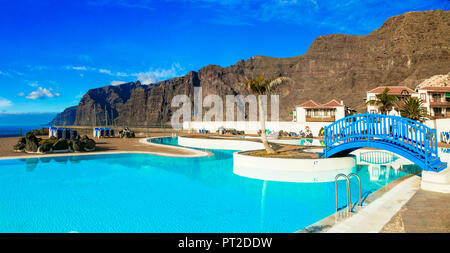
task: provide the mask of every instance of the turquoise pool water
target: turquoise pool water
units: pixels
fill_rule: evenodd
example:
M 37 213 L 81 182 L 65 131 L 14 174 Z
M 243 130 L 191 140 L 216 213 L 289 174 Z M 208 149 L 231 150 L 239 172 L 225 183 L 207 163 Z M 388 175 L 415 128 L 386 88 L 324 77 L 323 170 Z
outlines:
M 194 158 L 174 158 L 140 154 L 122 154 L 77 156 L 33 159 L 0 160 L 0 232 L 147 232 L 294 232 L 326 217 L 335 212 L 335 193 L 334 182 L 324 183 L 290 183 L 250 179 L 233 174 L 233 151 L 210 150 L 214 155 L 208 157 Z M 355 169 L 362 179 L 363 193 L 367 194 L 400 177 L 420 169 L 415 166 L 403 166 L 403 170 L 394 170 L 381 166 L 376 178 L 371 175 L 367 166 L 359 166 Z M 155 139 L 156 142 L 174 145 L 178 144 L 176 138 Z M 353 202 L 357 201 L 357 180 L 352 179 Z M 341 182 L 340 203 L 344 204 L 344 183 Z

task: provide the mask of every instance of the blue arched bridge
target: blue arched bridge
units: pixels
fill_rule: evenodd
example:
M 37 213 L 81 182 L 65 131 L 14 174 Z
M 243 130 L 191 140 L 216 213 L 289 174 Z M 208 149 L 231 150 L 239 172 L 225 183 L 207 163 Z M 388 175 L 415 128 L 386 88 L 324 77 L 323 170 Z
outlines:
M 447 163 L 442 162 L 438 156 L 437 147 L 437 137 L 436 130 L 428 127 L 420 123 L 403 117 L 366 113 L 345 117 L 324 128 L 324 142 L 325 146 L 321 157 L 329 157 L 346 155 L 351 152 L 357 149 L 366 147 L 387 150 L 402 156 L 416 164 L 426 171 L 432 171 L 439 172 L 447 167 Z

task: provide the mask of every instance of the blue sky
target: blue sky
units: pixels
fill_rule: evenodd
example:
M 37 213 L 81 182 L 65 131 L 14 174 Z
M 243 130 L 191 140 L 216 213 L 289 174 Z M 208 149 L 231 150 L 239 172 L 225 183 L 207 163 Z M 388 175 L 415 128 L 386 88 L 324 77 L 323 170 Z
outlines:
M 246 0 L 116 0 L 91 0 L 81 1 L 66 0 L 14 1 L 0 0 L 0 109 L 0 113 L 43 112 L 58 112 L 72 105 L 77 105 L 82 95 L 92 88 L 138 80 L 147 83 L 184 75 L 191 70 L 198 70 L 209 63 L 225 67 L 255 55 L 282 57 L 298 56 L 306 52 L 312 41 L 320 35 L 338 33 L 364 35 L 380 27 L 387 18 L 407 12 L 440 9 L 449 10 L 449 0 L 401 1 L 277 0 L 264 1 Z

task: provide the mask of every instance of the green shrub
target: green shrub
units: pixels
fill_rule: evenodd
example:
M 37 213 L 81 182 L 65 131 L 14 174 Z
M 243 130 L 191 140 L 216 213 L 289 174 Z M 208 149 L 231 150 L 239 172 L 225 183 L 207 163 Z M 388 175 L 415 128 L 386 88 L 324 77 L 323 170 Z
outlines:
M 52 145 L 59 141 L 60 140 L 54 139 L 44 139 L 39 142 L 39 146 L 45 143 L 48 143 Z M 71 141 L 70 140 L 66 140 L 66 141 L 69 146 L 71 145 Z

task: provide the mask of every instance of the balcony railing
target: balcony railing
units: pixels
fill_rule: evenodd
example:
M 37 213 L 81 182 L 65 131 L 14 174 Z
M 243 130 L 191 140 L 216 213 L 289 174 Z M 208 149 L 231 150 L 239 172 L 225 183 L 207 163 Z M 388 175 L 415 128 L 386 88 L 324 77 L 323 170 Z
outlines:
M 430 106 L 433 107 L 450 107 L 450 102 L 446 101 L 435 101 L 431 100 L 430 102 Z
M 306 122 L 333 122 L 335 121 L 335 117 L 334 116 L 322 117 L 315 117 L 307 116 L 306 118 Z

